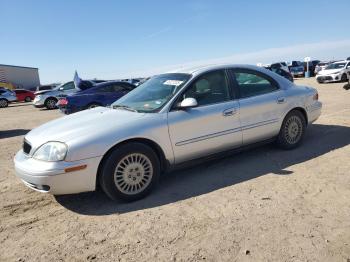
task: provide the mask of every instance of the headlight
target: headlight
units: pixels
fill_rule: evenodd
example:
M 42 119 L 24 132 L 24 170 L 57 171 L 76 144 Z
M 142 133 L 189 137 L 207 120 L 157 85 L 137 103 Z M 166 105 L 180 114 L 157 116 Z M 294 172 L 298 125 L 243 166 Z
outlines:
M 35 98 L 39 100 L 42 98 L 42 95 L 37 95 Z
M 339 71 L 335 72 L 331 73 L 333 74 L 339 74 L 341 72 Z
M 66 144 L 59 142 L 47 142 L 47 143 L 38 148 L 35 152 L 33 156 L 33 158 L 40 160 L 47 161 L 60 161 L 64 159 L 66 155 L 67 151 L 67 147 Z

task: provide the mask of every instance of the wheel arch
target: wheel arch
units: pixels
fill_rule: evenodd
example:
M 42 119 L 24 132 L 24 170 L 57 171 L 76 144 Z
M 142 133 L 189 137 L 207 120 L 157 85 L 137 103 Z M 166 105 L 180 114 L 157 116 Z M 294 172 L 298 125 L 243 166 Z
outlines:
M 59 100 L 57 98 L 53 96 L 50 96 L 46 98 L 44 102 L 44 105 L 46 103 L 48 99 L 53 99 L 57 101 Z
M 286 113 L 284 118 L 292 111 L 298 111 L 302 113 L 306 121 L 306 125 L 308 125 L 308 117 L 307 113 L 305 109 L 301 107 L 295 107 L 293 108 Z
M 160 146 L 157 143 L 150 139 L 146 138 L 131 138 L 126 140 L 125 140 L 118 143 L 111 147 L 103 156 L 98 166 L 96 178 L 96 189 L 99 185 L 99 178 L 101 171 L 104 162 L 111 152 L 122 145 L 133 142 L 138 142 L 146 145 L 152 148 L 157 155 L 159 159 L 161 167 L 161 172 L 165 171 L 169 165 L 167 160 L 166 160 L 164 152 Z
M 100 106 L 104 106 L 99 102 L 93 101 L 88 103 L 87 103 L 85 107 L 87 109 L 92 105 L 94 104 Z

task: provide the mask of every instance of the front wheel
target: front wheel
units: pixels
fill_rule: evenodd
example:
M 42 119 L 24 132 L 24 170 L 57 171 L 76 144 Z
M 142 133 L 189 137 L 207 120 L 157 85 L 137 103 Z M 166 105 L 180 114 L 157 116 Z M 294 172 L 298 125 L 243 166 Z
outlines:
M 8 107 L 8 101 L 5 99 L 0 99 L 0 108 L 3 108 Z
M 118 147 L 108 154 L 107 158 L 105 159 L 99 175 L 99 182 L 104 192 L 113 200 L 121 199 L 125 201 L 134 201 L 142 198 L 149 194 L 158 182 L 160 173 L 160 162 L 155 152 L 148 146 L 141 143 L 133 142 L 131 143 L 125 144 Z
M 45 102 L 45 105 L 47 109 L 52 110 L 50 109 L 55 109 L 56 107 L 57 99 L 52 98 L 48 98 Z
M 306 120 L 304 116 L 301 112 L 297 110 L 292 110 L 294 111 L 289 112 L 285 118 L 283 122 L 278 136 L 277 141 L 278 146 L 279 146 L 284 149 L 291 149 L 295 148 L 300 145 L 304 137 L 306 129 Z

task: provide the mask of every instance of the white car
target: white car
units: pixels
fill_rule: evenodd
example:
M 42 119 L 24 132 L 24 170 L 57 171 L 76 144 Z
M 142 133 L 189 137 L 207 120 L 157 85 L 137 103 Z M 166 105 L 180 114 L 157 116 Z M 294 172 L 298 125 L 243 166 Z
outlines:
M 317 73 L 323 70 L 331 63 L 333 62 L 319 62 L 315 67 L 314 74 L 317 75 Z
M 298 86 L 281 76 L 263 68 L 245 65 L 218 65 L 185 69 L 155 76 L 113 103 L 110 108 L 98 107 L 80 112 L 54 120 L 30 131 L 24 138 L 23 149 L 16 154 L 14 161 L 17 176 L 29 187 L 37 191 L 55 194 L 68 194 L 95 190 L 98 184 L 111 199 L 137 200 L 148 194 L 157 183 L 161 173 L 177 165 L 182 165 L 201 158 L 202 160 L 224 152 L 263 142 L 274 141 L 284 149 L 291 149 L 300 145 L 306 133 L 307 127 L 320 116 L 322 103 L 318 101 L 318 91 L 312 87 Z
M 340 61 L 331 64 L 324 68 L 323 70 L 319 71 L 316 77 L 317 82 L 319 83 L 338 82 L 338 81 L 345 82 L 349 79 L 348 78 L 350 71 L 350 61 Z

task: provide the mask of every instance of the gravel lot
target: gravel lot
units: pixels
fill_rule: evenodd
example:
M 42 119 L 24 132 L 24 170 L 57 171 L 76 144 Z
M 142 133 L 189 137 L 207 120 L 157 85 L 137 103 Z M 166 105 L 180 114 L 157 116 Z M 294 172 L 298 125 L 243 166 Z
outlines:
M 27 188 L 15 177 L 12 159 L 21 146 L 24 135 L 31 129 L 52 119 L 62 117 L 59 112 L 36 109 L 30 104 L 18 103 L 0 111 L 0 261 L 197 261 L 201 260 L 214 261 L 350 261 L 350 91 L 345 91 L 340 83 L 318 85 L 314 78 L 295 80 L 300 84 L 307 84 L 317 88 L 324 106 L 321 118 L 309 128 L 304 144 L 298 149 L 291 151 L 282 151 L 271 145 L 258 148 L 164 176 L 157 190 L 150 196 L 143 200 L 129 204 L 112 202 L 100 192 L 56 197 L 35 192 Z

